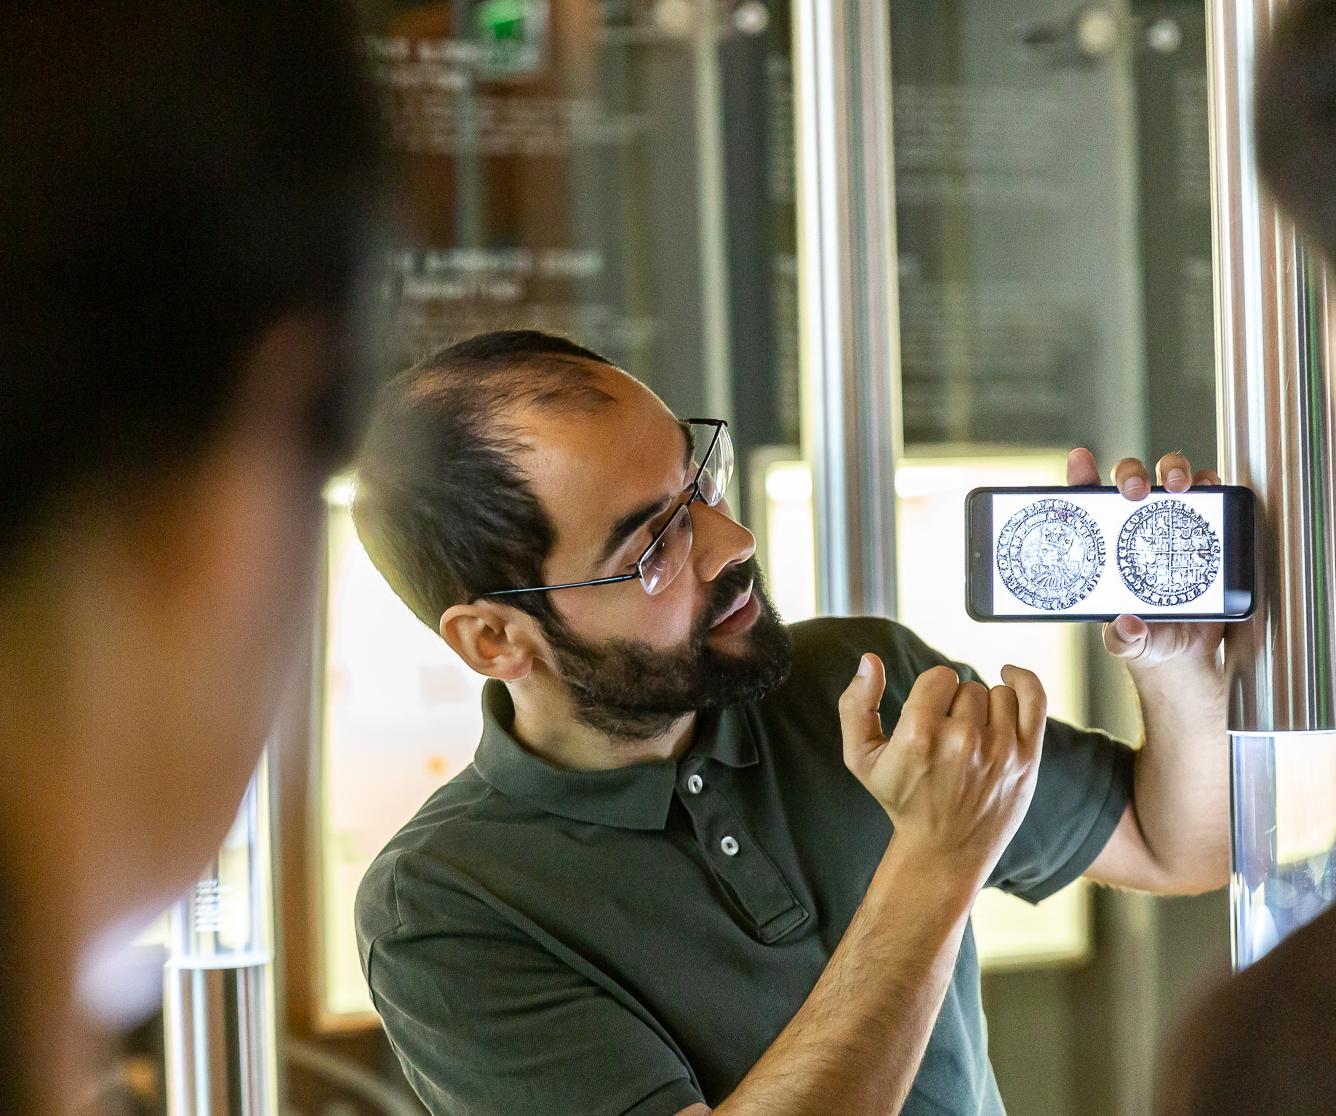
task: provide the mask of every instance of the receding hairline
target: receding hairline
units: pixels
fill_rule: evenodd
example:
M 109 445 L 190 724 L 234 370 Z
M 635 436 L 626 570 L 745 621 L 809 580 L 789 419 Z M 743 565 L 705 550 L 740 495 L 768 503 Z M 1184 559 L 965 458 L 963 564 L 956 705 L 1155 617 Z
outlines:
M 419 404 L 446 401 L 462 389 L 457 377 L 468 374 L 477 377 L 479 387 L 511 387 L 515 389 L 515 399 L 502 401 L 502 407 L 513 417 L 532 406 L 542 410 L 560 410 L 573 404 L 591 409 L 615 401 L 613 396 L 588 380 L 538 385 L 527 396 L 523 389 L 526 373 L 549 377 L 563 369 L 590 376 L 607 371 L 615 372 L 635 383 L 635 378 L 608 362 L 562 353 L 453 358 L 438 353 L 424 359 L 395 378 L 401 381 L 400 404 L 410 408 Z

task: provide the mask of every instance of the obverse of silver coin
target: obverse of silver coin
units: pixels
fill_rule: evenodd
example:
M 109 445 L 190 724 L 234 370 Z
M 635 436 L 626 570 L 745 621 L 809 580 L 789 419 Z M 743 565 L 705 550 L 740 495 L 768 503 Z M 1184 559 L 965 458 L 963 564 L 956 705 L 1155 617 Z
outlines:
M 1160 500 L 1139 509 L 1129 517 L 1118 536 L 1117 564 L 1124 583 L 1141 600 L 1156 606 L 1168 606 L 1189 603 L 1204 594 L 1216 580 L 1220 571 L 1222 548 L 1219 538 L 1206 519 L 1181 500 Z
M 996 556 L 998 570 L 1004 584 L 1015 597 L 1031 607 L 1054 611 L 1070 609 L 1088 596 L 1098 583 L 1105 567 L 1106 544 L 1096 522 L 1084 509 L 1068 501 L 1056 498 L 1044 498 L 1024 507 L 1009 518 L 998 537 Z

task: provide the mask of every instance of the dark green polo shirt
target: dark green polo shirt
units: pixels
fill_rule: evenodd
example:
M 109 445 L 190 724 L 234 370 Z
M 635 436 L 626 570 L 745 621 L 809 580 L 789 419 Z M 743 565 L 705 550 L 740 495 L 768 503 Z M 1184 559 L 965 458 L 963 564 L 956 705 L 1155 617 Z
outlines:
M 728 1095 L 802 1005 L 844 933 L 889 842 L 887 815 L 843 765 L 837 702 L 865 650 L 880 653 L 889 671 L 882 721 L 889 732 L 917 675 L 944 660 L 898 624 L 876 619 L 825 619 L 794 625 L 794 666 L 786 685 L 761 701 L 701 717 L 695 745 L 683 759 L 596 772 L 563 771 L 526 752 L 507 732 L 513 712 L 505 687 L 490 682 L 484 694 L 485 728 L 473 765 L 435 793 L 375 860 L 359 890 L 355 915 L 361 958 L 377 1009 L 409 1080 L 433 1115 L 668 1116 L 698 1101 L 716 1105 Z M 1130 798 L 1132 752 L 1103 735 L 1050 721 L 1033 804 L 989 882 L 1036 902 L 1082 874 L 1103 847 Z M 948 992 L 904 1112 L 908 1116 L 1003 1112 L 989 1061 L 974 941 L 967 930 Z

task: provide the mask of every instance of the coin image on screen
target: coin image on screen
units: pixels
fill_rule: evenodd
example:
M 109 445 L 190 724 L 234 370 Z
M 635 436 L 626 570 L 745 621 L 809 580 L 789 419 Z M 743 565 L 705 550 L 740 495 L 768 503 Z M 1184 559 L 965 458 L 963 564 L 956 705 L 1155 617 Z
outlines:
M 1219 537 L 1203 517 L 1182 501 L 1166 499 L 1140 508 L 1130 516 L 1118 536 L 1117 562 L 1123 581 L 1139 599 L 1157 607 L 1188 603 L 1200 597 L 1215 581 L 1220 571 L 1222 547 Z
M 1106 550 L 1104 538 L 1093 518 L 1084 510 L 1071 502 L 1056 498 L 1044 498 L 1023 508 L 1008 519 L 998 538 L 996 558 L 999 573 L 1005 586 L 1017 599 L 1034 608 L 1057 611 L 1071 608 L 1089 595 L 1099 581 L 1105 566 Z

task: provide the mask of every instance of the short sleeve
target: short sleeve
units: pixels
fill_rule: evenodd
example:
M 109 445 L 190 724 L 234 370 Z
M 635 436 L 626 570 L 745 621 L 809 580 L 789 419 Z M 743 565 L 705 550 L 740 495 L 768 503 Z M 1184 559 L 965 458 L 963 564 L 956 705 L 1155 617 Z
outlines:
M 653 1027 L 612 994 L 556 957 L 471 894 L 454 894 L 430 926 L 399 925 L 377 936 L 366 951 L 365 964 L 373 1001 L 409 1082 L 432 1116 L 670 1116 L 702 1100 L 682 1060 Z
M 1132 798 L 1133 749 L 1101 732 L 1080 729 L 1050 718 L 1047 727 L 1034 796 L 1027 815 L 990 876 L 988 884 L 1037 904 L 1083 874 L 1104 848 Z M 945 658 L 900 625 L 886 624 L 888 685 L 882 711 L 888 732 L 918 674 L 936 665 L 947 664 L 955 668 L 962 679 L 982 680 L 972 668 Z
M 1133 749 L 1100 732 L 1080 729 L 1050 718 L 1046 732 L 1035 792 L 1027 815 L 990 876 L 989 884 L 1036 904 L 1083 875 L 1106 845 L 1132 798 Z

